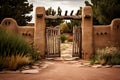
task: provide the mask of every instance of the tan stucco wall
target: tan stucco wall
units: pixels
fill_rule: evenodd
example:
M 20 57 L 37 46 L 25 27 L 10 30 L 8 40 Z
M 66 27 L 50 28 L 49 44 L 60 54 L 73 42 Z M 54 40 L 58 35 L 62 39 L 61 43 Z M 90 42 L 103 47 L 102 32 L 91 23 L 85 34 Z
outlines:
M 98 26 L 93 26 L 93 31 L 94 31 L 93 35 L 94 39 L 93 40 L 94 48 L 97 48 L 95 49 L 99 48 L 103 48 L 107 46 L 110 46 L 111 42 L 110 44 L 111 40 L 111 38 L 110 25 L 100 25 Z
M 18 27 L 17 23 L 14 19 L 10 18 L 6 18 L 2 20 L 4 21 L 1 22 L 1 27 L 6 28 L 4 29 L 10 30 L 16 33 L 18 33 Z
M 33 42 L 34 36 L 34 26 L 18 26 L 16 21 L 14 19 L 10 18 L 5 18 L 1 23 L 1 27 L 5 28 L 6 30 L 10 30 L 17 34 L 19 34 L 23 36 L 27 42 Z
M 111 46 L 115 46 L 120 45 L 120 18 L 116 19 L 113 20 L 110 25 L 93 25 L 92 18 L 92 8 L 88 6 L 87 6 L 82 9 L 82 48 L 83 58 L 85 59 L 89 59 L 92 54 L 94 53 L 95 49 L 108 47 Z M 40 55 L 44 57 L 45 53 L 45 25 L 46 27 L 45 22 L 45 8 L 43 7 L 38 7 L 36 8 L 36 12 L 35 16 L 36 14 L 35 25 L 33 26 L 18 26 L 16 21 L 14 19 L 10 18 L 6 18 L 1 22 L 1 26 L 6 29 L 8 30 L 12 30 L 14 33 L 22 35 L 26 40 L 26 41 L 31 42 L 33 41 L 34 42 L 34 46 L 40 51 Z M 88 15 L 87 16 L 87 17 L 84 16 Z
M 85 6 L 87 7 L 82 8 L 82 55 L 83 53 L 82 57 L 85 59 L 89 59 L 93 52 L 93 29 L 92 16 L 92 8 L 89 6 Z M 91 16 L 88 18 L 84 17 L 86 16 Z
M 33 42 L 34 38 L 34 27 L 28 26 L 24 26 L 20 27 L 19 25 L 18 30 L 18 34 L 22 35 L 25 39 L 27 42 Z
M 35 47 L 39 52 L 42 58 L 43 57 L 44 59 L 45 55 L 45 29 L 46 25 L 45 20 L 45 8 L 43 7 L 37 7 L 36 10 L 35 19 L 36 17 L 35 22 L 35 28 L 34 39 L 34 43 Z
M 118 46 L 116 45 L 120 45 L 120 18 L 118 19 L 114 19 L 111 23 L 111 38 L 112 44 Z
M 120 45 L 120 19 L 114 19 L 111 23 L 110 25 L 99 25 L 93 26 L 93 30 L 94 34 L 93 36 L 94 38 L 93 43 L 94 45 L 94 49 L 103 48 L 112 46 L 116 46 Z

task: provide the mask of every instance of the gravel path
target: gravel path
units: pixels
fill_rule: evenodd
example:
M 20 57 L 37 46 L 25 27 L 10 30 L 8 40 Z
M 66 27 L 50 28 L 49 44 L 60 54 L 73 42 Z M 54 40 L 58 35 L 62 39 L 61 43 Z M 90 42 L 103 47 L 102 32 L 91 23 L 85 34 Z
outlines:
M 62 43 L 61 46 L 61 57 L 66 58 L 71 58 L 72 57 L 72 53 L 73 43 L 71 42 L 65 42 L 67 43 Z

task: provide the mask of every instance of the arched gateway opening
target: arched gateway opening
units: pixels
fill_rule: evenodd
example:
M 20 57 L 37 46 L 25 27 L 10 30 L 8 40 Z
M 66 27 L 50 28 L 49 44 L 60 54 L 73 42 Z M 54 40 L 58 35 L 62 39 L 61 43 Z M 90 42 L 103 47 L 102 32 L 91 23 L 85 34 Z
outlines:
M 35 24 L 34 41 L 35 47 L 39 49 L 41 56 L 46 57 L 59 57 L 61 56 L 60 45 L 61 44 L 60 37 L 60 31 L 59 27 L 53 27 L 55 28 L 50 27 L 46 27 L 45 19 L 46 20 L 56 20 L 63 19 L 61 20 L 65 19 L 70 20 L 68 19 L 77 20 L 82 20 L 82 23 L 81 28 L 79 27 L 78 26 L 73 28 L 73 42 L 72 53 L 72 57 L 87 58 L 89 58 L 93 51 L 93 40 L 92 35 L 93 31 L 92 24 L 92 11 L 91 7 L 87 6 L 82 9 L 82 15 L 72 15 L 73 12 L 71 12 L 71 15 L 67 16 L 68 15 L 60 16 L 47 16 L 45 13 L 45 8 L 43 7 L 37 7 L 36 10 L 36 20 Z M 67 14 L 66 12 L 65 14 Z

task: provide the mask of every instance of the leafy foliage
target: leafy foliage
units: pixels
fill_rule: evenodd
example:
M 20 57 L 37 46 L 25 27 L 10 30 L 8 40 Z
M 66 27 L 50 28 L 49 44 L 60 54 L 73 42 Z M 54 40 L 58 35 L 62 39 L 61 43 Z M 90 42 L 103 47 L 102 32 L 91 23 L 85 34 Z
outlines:
M 92 3 L 91 5 L 88 1 L 85 1 L 85 4 L 89 6 L 92 6 L 93 10 L 93 19 L 95 23 L 93 24 L 110 24 L 113 19 L 115 18 L 119 18 L 120 16 L 120 9 L 119 11 L 120 4 L 120 0 L 91 0 L 91 4 Z
M 64 43 L 67 38 L 63 33 L 61 36 L 61 42 Z
M 0 23 L 4 18 L 8 17 L 13 18 L 17 21 L 18 25 L 26 25 L 27 22 L 31 21 L 32 18 L 33 17 L 25 14 L 29 14 L 32 10 L 33 12 L 33 5 L 28 3 L 28 0 L 7 0 L 3 1 L 5 0 L 0 0 L 0 17 L 1 15 L 0 19 Z

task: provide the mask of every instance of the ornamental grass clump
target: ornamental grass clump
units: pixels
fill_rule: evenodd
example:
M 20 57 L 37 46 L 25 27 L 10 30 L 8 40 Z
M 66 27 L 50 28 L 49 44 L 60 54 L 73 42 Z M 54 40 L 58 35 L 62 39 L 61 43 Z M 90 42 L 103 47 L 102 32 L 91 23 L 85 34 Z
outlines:
M 30 57 L 24 55 L 24 56 L 19 54 L 18 55 L 4 56 L 5 57 L 1 56 L 0 57 L 0 68 L 3 69 L 1 68 L 6 68 L 11 70 L 15 70 L 20 68 L 21 66 L 29 64 L 31 62 Z
M 97 50 L 95 55 L 91 58 L 91 63 L 94 64 L 97 62 L 98 63 L 102 64 L 103 65 L 107 65 L 105 64 L 110 65 L 120 65 L 120 51 L 119 47 L 108 47 L 104 49 L 99 49 Z
M 23 37 L 17 34 L 12 33 L 11 31 L 7 31 L 1 28 L 0 29 L 0 69 L 6 68 L 14 70 L 19 68 L 21 66 L 26 64 L 30 64 L 31 62 L 35 62 L 33 61 L 37 59 L 36 58 L 38 59 L 39 58 L 35 56 L 36 54 L 32 46 L 25 41 Z

